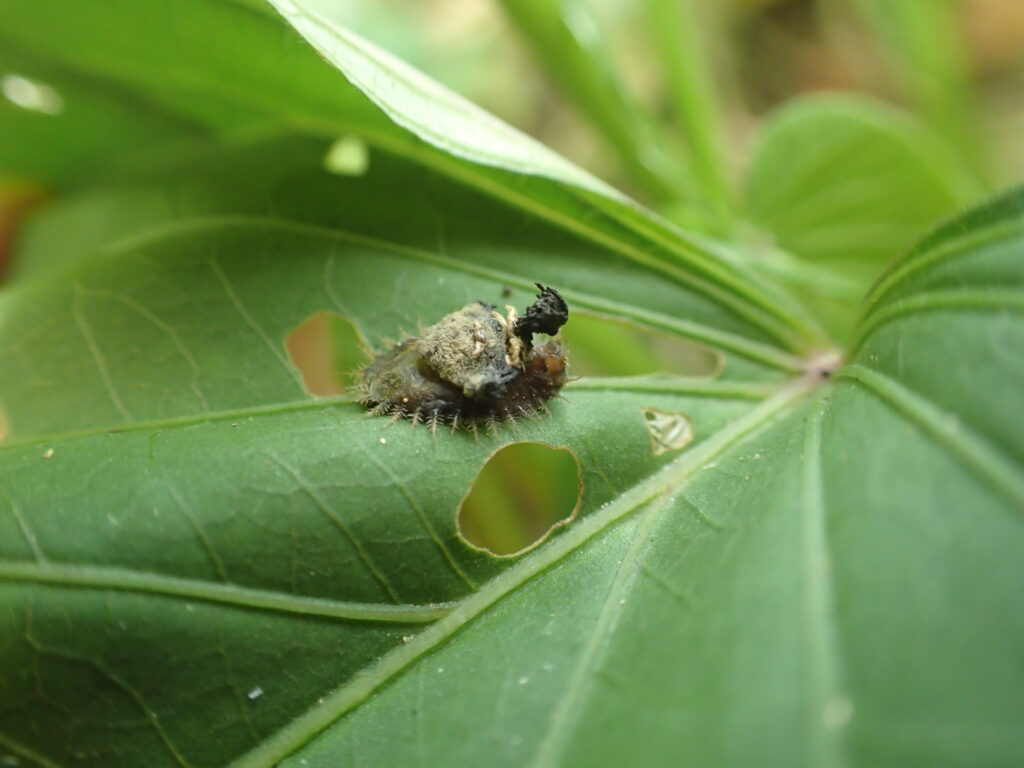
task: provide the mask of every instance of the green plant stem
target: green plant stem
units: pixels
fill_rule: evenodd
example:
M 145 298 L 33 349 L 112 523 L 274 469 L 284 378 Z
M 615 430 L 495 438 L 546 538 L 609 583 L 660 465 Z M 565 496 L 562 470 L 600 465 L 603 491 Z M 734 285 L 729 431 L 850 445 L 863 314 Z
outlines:
M 979 176 L 984 177 L 986 164 L 983 149 L 978 139 L 969 91 L 969 74 L 963 42 L 958 34 L 954 2 L 946 0 L 858 0 L 857 5 L 883 46 L 896 69 L 896 73 L 906 94 L 918 111 L 947 141 Z
M 590 30 L 592 26 L 579 7 L 568 8 L 562 1 L 542 0 L 499 0 L 507 15 L 558 88 L 583 113 L 612 149 L 630 175 L 646 192 L 659 201 L 693 198 L 695 191 L 687 185 L 688 175 L 678 162 L 665 152 L 657 139 L 654 125 L 631 97 L 607 62 L 609 57 Z
M 643 0 L 654 38 L 665 67 L 672 107 L 683 134 L 691 160 L 693 174 L 708 205 L 719 217 L 730 218 L 733 200 L 725 166 L 724 127 L 721 104 L 712 78 L 708 47 L 704 43 L 697 5 L 693 0 Z

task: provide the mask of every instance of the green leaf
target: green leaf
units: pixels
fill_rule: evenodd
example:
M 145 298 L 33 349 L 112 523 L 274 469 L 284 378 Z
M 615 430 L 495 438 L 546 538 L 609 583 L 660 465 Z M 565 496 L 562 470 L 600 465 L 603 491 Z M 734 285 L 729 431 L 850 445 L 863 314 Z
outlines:
M 942 144 L 927 128 L 900 111 L 863 97 L 831 95 L 806 97 L 789 102 L 765 122 L 752 162 L 747 189 L 748 216 L 774 239 L 773 245 L 810 264 L 805 266 L 767 248 L 763 256 L 765 268 L 795 286 L 829 321 L 834 334 L 847 336 L 859 298 L 884 267 L 939 221 L 977 197 L 979 190 Z M 831 277 L 817 270 L 819 264 L 835 274 Z
M 1024 540 L 1024 451 L 1020 415 L 991 405 L 1012 400 L 1024 381 L 1016 356 L 992 356 L 992 348 L 1021 349 L 1024 338 L 1020 249 L 1024 239 L 1024 191 L 1006 202 L 936 237 L 894 272 L 891 290 L 918 304 L 879 303 L 866 322 L 867 336 L 830 387 L 783 390 L 464 600 L 458 612 L 440 621 L 251 753 L 245 764 L 265 764 L 315 737 L 284 765 L 331 765 L 351 753 L 372 764 L 394 764 L 417 757 L 427 762 L 562 765 L 626 764 L 640 751 L 654 762 L 720 765 L 1017 763 L 1024 754 L 1016 704 L 1024 673 L 1019 661 L 1020 611 L 1007 610 L 1024 585 L 1020 554 Z M 946 278 L 971 300 L 938 300 L 934 290 Z
M 0 445 L 0 757 L 30 765 L 145 765 L 630 764 L 641 753 L 662 764 L 1017 764 L 1024 756 L 1019 720 L 1021 612 L 1011 610 L 1023 588 L 1024 424 L 1011 405 L 1021 388 L 1023 191 L 935 232 L 877 284 L 846 367 L 809 355 L 819 339 L 810 320 L 738 258 L 728 257 L 595 187 L 524 140 L 466 114 L 450 148 L 438 147 L 464 107 L 378 53 L 329 24 L 305 30 L 373 99 L 372 104 L 262 11 L 199 0 L 174 7 L 121 3 L 116 34 L 78 4 L 11 5 L 20 52 L 63 72 L 87 72 L 198 123 L 217 151 L 185 154 L 66 198 L 37 217 L 23 247 L 34 263 L 0 293 L 0 401 L 11 433 Z M 656 376 L 573 381 L 552 413 L 478 438 L 369 417 L 347 397 L 309 398 L 283 347 L 284 336 L 317 310 L 338 311 L 373 345 L 479 298 L 522 305 L 535 278 L 560 288 L 575 311 L 630 322 L 716 347 L 725 367 L 717 379 Z M 522 558 L 497 561 L 464 544 L 455 511 L 478 470 L 498 447 L 525 440 L 569 448 L 580 463 L 584 489 L 579 517 Z M 651 409 L 688 418 L 696 439 L 683 449 L 654 456 L 644 412 Z M 361 137 L 371 148 L 364 176 L 331 175 L 322 161 L 340 135 Z

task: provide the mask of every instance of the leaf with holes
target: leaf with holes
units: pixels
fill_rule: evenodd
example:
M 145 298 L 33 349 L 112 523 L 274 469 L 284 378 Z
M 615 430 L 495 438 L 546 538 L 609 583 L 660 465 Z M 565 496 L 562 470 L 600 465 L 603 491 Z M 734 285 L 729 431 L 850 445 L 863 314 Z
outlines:
M 189 135 L 172 151 L 88 180 L 38 156 L 24 167 L 74 189 L 39 210 L 18 246 L 23 268 L 0 295 L 0 403 L 9 434 L 0 445 L 0 758 L 27 766 L 631 764 L 642 751 L 653 765 L 1016 764 L 1024 755 L 1019 719 L 1022 562 L 1024 495 L 1020 349 L 1024 348 L 1024 191 L 1008 195 L 929 236 L 874 287 L 842 365 L 811 316 L 775 287 L 670 226 L 343 30 L 282 0 L 277 4 L 316 51 L 251 2 L 118 3 L 117 34 L 83 6 L 43 1 L 4 6 L 16 23 L 2 32 L 23 73 L 68 98 L 67 112 L 35 117 L 72 121 L 72 94 L 94 93 L 82 109 L 137 102 Z M 347 396 L 311 398 L 283 343 L 290 332 L 323 310 L 344 316 L 371 348 L 476 299 L 525 307 L 535 279 L 560 289 L 576 317 L 610 318 L 713 348 L 717 376 L 590 377 L 570 383 L 550 414 L 478 437 L 371 418 Z M 582 495 L 576 515 L 524 555 L 499 559 L 466 542 L 456 514 L 489 457 L 522 442 L 564 448 L 578 468 Z M 324 167 L 337 138 L 369 149 L 365 169 Z M 73 128 L 55 121 L 52 131 L 27 132 L 33 156 Z M 89 129 L 86 144 L 100 156 L 118 149 Z M 202 30 L 231 30 L 228 49 L 209 45 Z

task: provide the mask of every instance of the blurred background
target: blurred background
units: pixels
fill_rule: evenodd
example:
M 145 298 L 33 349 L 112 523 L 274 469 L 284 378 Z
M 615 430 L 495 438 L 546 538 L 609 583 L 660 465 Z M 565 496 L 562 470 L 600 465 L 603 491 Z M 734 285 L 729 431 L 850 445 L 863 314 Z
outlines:
M 916 112 L 970 159 L 993 186 L 1004 186 L 1024 176 L 1024 1 L 1004 0 L 714 0 L 398 0 L 308 0 L 315 7 L 649 205 L 670 207 L 681 183 L 671 178 L 676 162 L 642 146 L 645 141 L 667 154 L 690 155 L 678 93 L 687 65 L 679 56 L 693 55 L 690 89 L 710 88 L 720 119 L 716 141 L 725 155 L 726 174 L 734 185 L 742 179 L 759 122 L 783 103 L 802 94 L 838 90 L 865 93 Z

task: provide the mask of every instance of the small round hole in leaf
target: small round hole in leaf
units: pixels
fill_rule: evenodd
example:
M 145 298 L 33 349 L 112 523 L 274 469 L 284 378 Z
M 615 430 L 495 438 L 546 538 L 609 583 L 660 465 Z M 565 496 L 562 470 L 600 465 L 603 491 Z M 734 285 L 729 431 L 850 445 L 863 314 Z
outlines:
M 568 448 L 523 442 L 505 446 L 493 454 L 478 474 L 458 510 L 458 527 L 461 537 L 472 546 L 499 556 L 518 555 L 541 542 L 551 531 L 571 521 L 579 508 L 582 492 L 581 468 L 576 457 Z
M 349 320 L 335 313 L 323 311 L 313 315 L 291 332 L 286 339 L 285 345 L 289 358 L 301 374 L 308 392 L 314 396 L 329 396 L 341 394 L 353 385 L 355 378 L 355 370 L 368 360 L 362 339 L 355 327 Z

